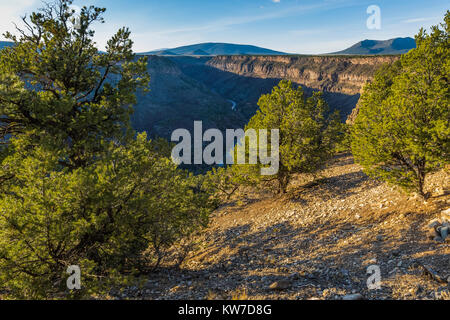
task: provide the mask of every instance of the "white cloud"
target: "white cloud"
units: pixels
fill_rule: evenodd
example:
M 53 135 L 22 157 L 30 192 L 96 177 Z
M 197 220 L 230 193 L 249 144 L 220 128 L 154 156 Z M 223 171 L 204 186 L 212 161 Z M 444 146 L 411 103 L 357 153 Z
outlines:
M 439 17 L 419 17 L 421 18 L 416 18 L 404 20 L 401 22 L 406 23 L 413 23 L 429 21 L 433 20 L 440 19 Z

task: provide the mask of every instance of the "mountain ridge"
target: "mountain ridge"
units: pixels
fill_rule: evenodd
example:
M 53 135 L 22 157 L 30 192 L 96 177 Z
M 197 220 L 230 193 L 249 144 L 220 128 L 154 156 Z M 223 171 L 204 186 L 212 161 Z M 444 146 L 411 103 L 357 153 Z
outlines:
M 400 37 L 387 40 L 372 40 L 368 39 L 361 41 L 350 47 L 341 51 L 335 52 L 330 55 L 390 55 L 403 54 L 408 52 L 416 47 L 415 39 L 408 37 L 403 38 Z
M 152 51 L 141 53 L 138 55 L 183 55 L 187 56 L 208 55 L 212 56 L 217 55 L 286 55 L 287 53 L 282 52 L 251 45 L 224 43 L 206 42 L 208 43 L 202 43 L 160 50 Z
M 252 45 L 225 43 L 208 42 L 172 48 L 165 48 L 136 54 L 141 55 L 174 56 L 219 56 L 258 55 L 277 56 L 300 55 L 302 54 L 292 54 L 256 46 Z M 339 55 L 398 55 L 406 53 L 415 48 L 416 44 L 414 39 L 409 37 L 398 37 L 387 40 L 372 40 L 368 39 L 361 41 L 346 49 L 328 54 L 320 54 L 320 56 Z M 14 45 L 9 41 L 0 41 L 0 49 Z M 304 55 L 307 56 L 315 56 L 313 55 Z
M 172 48 L 160 49 L 146 52 L 138 53 L 138 55 L 180 56 L 207 56 L 236 55 L 301 55 L 299 54 L 292 54 L 251 45 L 224 43 L 208 42 Z M 366 39 L 361 41 L 346 49 L 339 51 L 322 55 L 398 55 L 403 54 L 408 52 L 416 47 L 415 39 L 408 37 L 398 37 L 386 40 L 376 40 Z

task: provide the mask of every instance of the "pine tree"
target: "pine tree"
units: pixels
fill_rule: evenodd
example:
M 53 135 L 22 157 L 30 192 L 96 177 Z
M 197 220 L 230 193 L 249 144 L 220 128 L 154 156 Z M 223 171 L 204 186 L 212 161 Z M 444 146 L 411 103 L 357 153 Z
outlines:
M 95 33 L 90 29 L 92 23 L 102 21 L 103 8 L 83 7 L 78 17 L 70 8 L 72 1 L 60 0 L 24 19 L 25 31 L 19 29 L 20 37 L 7 34 L 16 44 L 0 53 L 0 107 L 3 143 L 0 160 L 0 275 L 1 290 L 5 289 L 13 298 L 79 298 L 103 293 L 118 281 L 139 271 L 148 272 L 165 258 L 169 247 L 205 225 L 213 208 L 209 190 L 201 177 L 196 177 L 178 169 L 168 157 L 168 143 L 148 141 L 146 133 L 136 136 L 130 127 L 129 116 L 136 101 L 135 91 L 147 88 L 149 78 L 145 59 L 134 57 L 128 29 L 120 29 L 108 43 L 106 53 L 99 52 L 92 39 Z M 68 293 L 66 285 L 66 270 L 69 265 L 79 265 L 82 273 L 82 290 Z
M 416 37 L 417 48 L 402 56 L 399 61 L 390 66 L 386 66 L 378 71 L 373 81 L 365 87 L 361 98 L 359 114 L 352 129 L 352 149 L 356 159 L 369 175 L 400 186 L 409 191 L 415 191 L 423 197 L 427 196 L 424 188 L 426 176 L 431 172 L 441 169 L 450 159 L 450 128 L 449 124 L 450 114 L 449 106 L 450 52 L 449 32 L 450 14 L 448 11 L 441 29 L 436 25 L 429 34 L 422 29 Z
M 112 139 L 122 141 L 129 129 L 129 118 L 133 105 L 136 101 L 135 92 L 138 88 L 146 89 L 149 81 L 146 58 L 136 59 L 132 51 L 132 42 L 129 38 L 131 32 L 125 28 L 120 29 L 107 43 L 106 52 L 99 52 L 93 39 L 94 32 L 91 28 L 94 23 L 103 21 L 104 8 L 90 7 L 83 7 L 78 15 L 71 7 L 72 0 L 61 0 L 48 4 L 41 10 L 23 18 L 24 29 L 17 28 L 17 35 L 7 32 L 4 37 L 13 41 L 15 46 L 5 49 L 0 56 L 0 114 L 2 114 L 0 137 L 6 144 L 11 135 L 22 138 L 25 145 L 44 144 L 67 150 L 68 156 L 59 162 L 73 169 L 85 165 L 95 158 L 101 146 L 98 141 L 104 139 Z
M 280 164 L 276 179 L 279 185 L 279 191 L 285 193 L 293 173 L 315 173 L 332 155 L 340 127 L 338 113 L 328 114 L 328 107 L 322 96 L 322 93 L 316 92 L 310 97 L 306 97 L 301 87 L 295 88 L 290 81 L 283 80 L 273 90 L 271 94 L 263 95 L 258 102 L 259 109 L 254 117 L 249 122 L 245 129 L 267 129 L 270 133 L 271 129 L 279 129 L 279 140 Z

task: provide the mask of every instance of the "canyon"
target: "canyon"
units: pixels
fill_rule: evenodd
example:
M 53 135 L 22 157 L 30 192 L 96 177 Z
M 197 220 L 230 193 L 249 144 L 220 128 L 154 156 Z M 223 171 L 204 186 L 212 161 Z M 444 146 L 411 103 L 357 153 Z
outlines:
M 311 95 L 313 91 L 322 91 L 331 111 L 339 110 L 343 122 L 353 120 L 357 113 L 357 105 L 362 89 L 366 83 L 372 80 L 376 70 L 384 64 L 395 62 L 401 55 L 383 55 L 379 54 L 363 55 L 291 55 L 259 47 L 218 43 L 206 43 L 154 52 L 139 54 L 148 58 L 148 71 L 151 77 L 150 92 L 137 92 L 137 103 L 134 107 L 135 111 L 131 118 L 133 127 L 139 132 L 146 131 L 152 137 L 170 138 L 171 133 L 180 127 L 192 131 L 194 121 L 202 120 L 205 129 L 216 128 L 221 130 L 243 128 L 258 109 L 257 103 L 261 95 L 269 93 L 282 79 L 286 79 L 303 88 L 306 95 Z M 403 39 L 392 39 L 387 41 L 380 41 L 368 44 L 393 50 L 401 48 L 393 44 Z M 0 49 L 14 45 L 3 41 L 0 45 Z M 368 47 L 363 41 L 355 47 Z M 194 53 L 203 50 L 207 55 Z
M 220 56 L 214 58 L 207 62 L 207 65 L 221 70 L 248 77 L 265 78 L 287 79 L 304 86 L 322 91 L 340 93 L 351 95 L 358 94 L 365 83 L 371 80 L 374 73 L 382 64 L 391 63 L 399 58 L 395 56 L 361 57 L 306 56 Z
M 180 128 L 192 129 L 194 121 L 202 119 L 205 129 L 216 128 L 220 130 L 242 128 L 255 113 L 258 107 L 257 103 L 261 95 L 271 92 L 272 88 L 282 79 L 287 79 L 302 87 L 308 96 L 314 91 L 322 91 L 331 110 L 339 110 L 343 121 L 347 120 L 357 105 L 361 91 L 365 84 L 373 79 L 376 70 L 384 64 L 394 62 L 400 56 L 317 56 L 271 55 L 265 56 L 235 55 L 206 57 L 202 56 L 164 56 L 148 55 L 148 71 L 151 77 L 150 92 L 145 94 L 139 94 L 132 121 L 136 130 L 149 132 L 150 136 L 159 136 L 168 138 L 173 130 Z

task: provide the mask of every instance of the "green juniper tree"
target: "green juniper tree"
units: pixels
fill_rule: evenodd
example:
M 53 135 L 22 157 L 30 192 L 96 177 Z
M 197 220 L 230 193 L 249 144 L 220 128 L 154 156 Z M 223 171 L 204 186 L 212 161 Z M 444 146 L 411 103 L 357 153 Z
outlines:
M 449 89 L 450 69 L 450 44 L 449 40 L 450 14 L 448 11 L 441 29 L 436 25 L 429 34 L 422 29 L 416 37 L 417 48 L 402 56 L 399 62 L 384 67 L 377 72 L 373 82 L 366 86 L 360 101 L 360 110 L 352 129 L 352 150 L 355 157 L 369 175 L 400 186 L 409 191 L 415 191 L 423 197 L 427 196 L 424 186 L 427 174 L 440 169 L 450 160 L 450 108 L 450 93 Z
M 338 113 L 328 114 L 328 107 L 321 94 L 317 92 L 310 97 L 305 97 L 302 87 L 295 88 L 290 81 L 283 80 L 273 90 L 271 94 L 263 95 L 258 102 L 259 109 L 254 117 L 249 122 L 245 129 L 268 129 L 279 129 L 279 145 L 280 159 L 279 170 L 275 178 L 278 182 L 280 192 L 286 193 L 289 182 L 293 173 L 313 173 L 319 169 L 333 153 L 341 125 L 339 121 Z M 241 166 L 245 170 L 249 170 L 258 175 L 260 171 L 250 166 Z
M 24 29 L 17 28 L 17 35 L 7 32 L 4 36 L 14 42 L 14 46 L 3 50 L 0 59 L 0 112 L 2 116 L 0 137 L 4 143 L 9 135 L 25 137 L 30 145 L 43 143 L 52 144 L 56 147 L 67 149 L 68 157 L 60 160 L 62 164 L 74 168 L 88 164 L 101 147 L 98 141 L 104 139 L 122 140 L 129 127 L 129 116 L 132 110 L 131 105 L 136 102 L 135 91 L 139 88 L 146 89 L 149 79 L 145 58 L 135 59 L 128 29 L 122 28 L 108 41 L 105 53 L 99 52 L 93 40 L 94 32 L 91 28 L 94 22 L 103 22 L 102 14 L 106 9 L 93 7 L 83 7 L 79 15 L 71 8 L 72 0 L 62 0 L 48 4 L 38 12 L 32 13 L 29 18 L 23 17 Z

